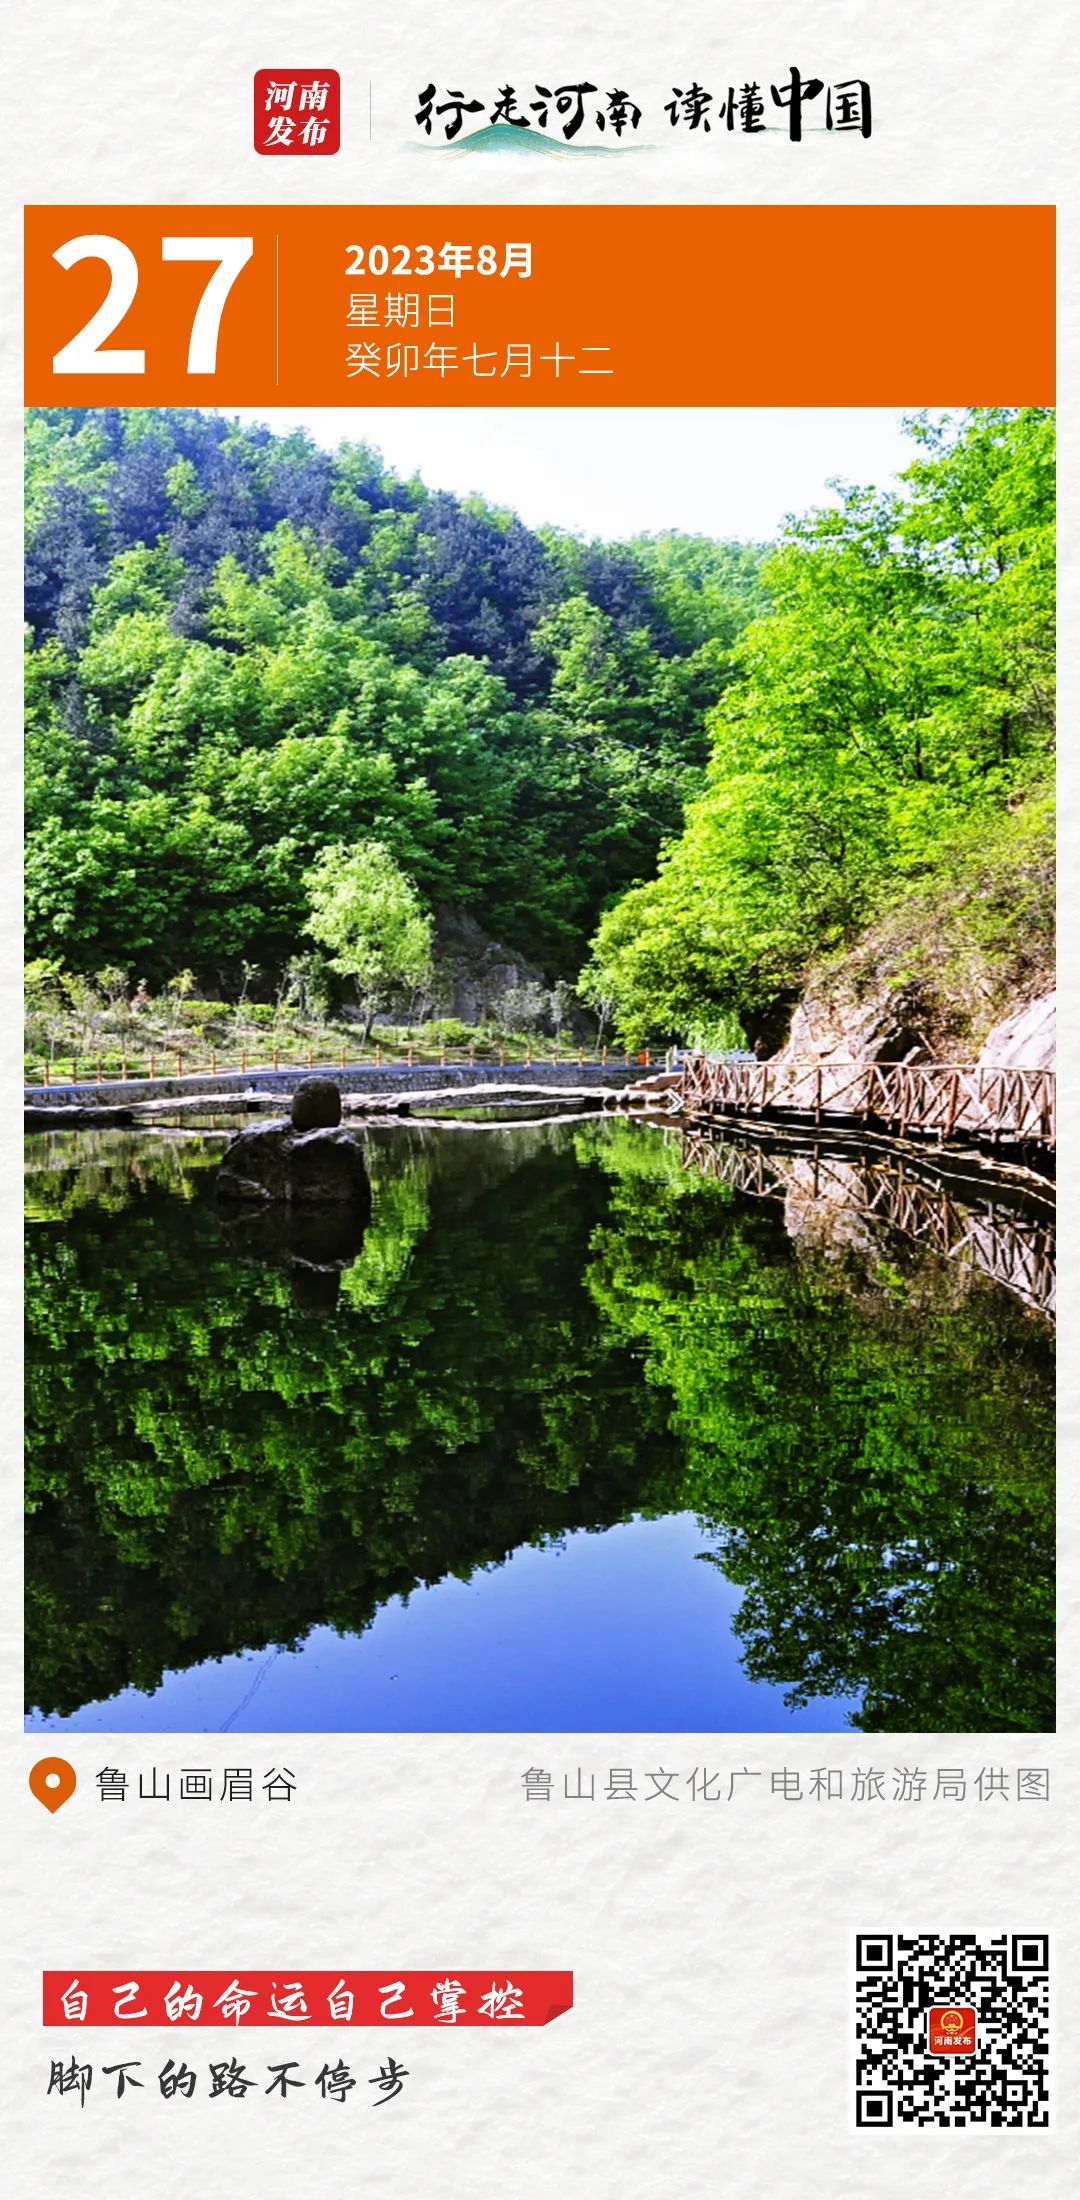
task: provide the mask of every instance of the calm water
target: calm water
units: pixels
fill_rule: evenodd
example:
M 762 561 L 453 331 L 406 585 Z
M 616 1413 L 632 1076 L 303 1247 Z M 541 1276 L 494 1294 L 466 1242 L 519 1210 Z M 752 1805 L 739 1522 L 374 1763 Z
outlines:
M 676 1134 L 622 1122 L 460 1129 L 396 1125 L 369 1138 L 374 1219 L 359 1243 L 337 1224 L 296 1237 L 264 1217 L 224 1226 L 213 1195 L 222 1135 L 82 1134 L 28 1139 L 27 1723 L 38 1729 L 260 1730 L 1041 1730 L 1053 1725 L 1052 1217 L 1012 1191 L 863 1153 L 681 1143 Z

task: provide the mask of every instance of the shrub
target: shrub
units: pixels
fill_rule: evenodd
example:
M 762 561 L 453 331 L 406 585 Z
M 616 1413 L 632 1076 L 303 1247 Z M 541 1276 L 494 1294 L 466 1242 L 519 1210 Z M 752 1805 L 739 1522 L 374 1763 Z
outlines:
M 421 1027 L 422 1040 L 438 1045 L 463 1046 L 483 1040 L 483 1034 L 459 1019 L 447 1017 L 432 1020 Z

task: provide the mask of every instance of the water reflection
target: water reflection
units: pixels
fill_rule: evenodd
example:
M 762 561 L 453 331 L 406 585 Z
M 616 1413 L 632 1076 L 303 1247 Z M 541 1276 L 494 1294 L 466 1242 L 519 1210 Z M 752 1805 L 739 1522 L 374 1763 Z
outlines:
M 1053 1413 L 1049 1213 L 1010 1189 L 947 1180 L 872 1153 L 702 1144 L 618 1122 L 481 1128 L 389 1127 L 368 1136 L 375 1212 L 363 1241 L 218 1218 L 211 1181 L 222 1138 L 90 1134 L 29 1139 L 27 1666 L 29 1703 L 49 1717 L 102 1718 L 83 1709 L 127 1692 L 121 1724 L 217 1724 L 213 1661 L 285 1645 L 293 1726 L 493 1724 L 492 1697 L 465 1669 L 501 1662 L 500 1724 L 536 1728 L 660 1724 L 738 1727 L 817 1723 L 950 1731 L 1035 1730 L 1052 1725 Z M 561 1540 L 588 1530 L 590 1610 L 531 1588 L 545 1616 L 525 1629 L 522 1581 L 552 1583 Z M 396 1714 L 365 1685 L 394 1610 L 411 1647 L 409 1710 Z M 296 1646 L 328 1640 L 332 1629 L 354 1656 L 349 1685 L 329 1686 L 326 1663 Z M 435 1583 L 472 1584 L 471 1627 L 434 1619 Z M 636 1620 L 644 1651 L 612 1696 L 610 1647 Z M 521 1619 L 517 1656 L 500 1660 L 511 1608 Z M 649 1645 L 666 1676 L 662 1702 L 648 1688 Z
M 751 1197 L 782 1200 L 788 1236 L 830 1254 L 853 1244 L 868 1252 L 884 1230 L 987 1277 L 1051 1320 L 1056 1316 L 1056 1228 L 1052 1186 L 981 1170 L 978 1158 L 935 1164 L 917 1149 L 793 1137 L 770 1144 L 731 1132 L 722 1141 L 692 1130 L 681 1137 L 682 1164 Z
M 349 1203 L 327 1208 L 274 1204 L 266 1207 L 220 1208 L 221 1233 L 236 1258 L 264 1268 L 283 1271 L 290 1280 L 294 1305 L 299 1311 L 317 1316 L 333 1312 L 339 1303 L 341 1274 L 354 1265 L 363 1248 L 367 1223 Z

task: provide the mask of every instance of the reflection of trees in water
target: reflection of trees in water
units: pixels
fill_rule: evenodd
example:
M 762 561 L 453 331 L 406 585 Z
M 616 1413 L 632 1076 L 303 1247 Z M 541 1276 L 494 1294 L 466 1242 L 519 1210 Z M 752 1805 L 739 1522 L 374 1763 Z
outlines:
M 617 1181 L 609 1217 L 594 1244 L 592 1288 L 616 1330 L 641 1342 L 649 1378 L 667 1391 L 684 1448 L 680 1495 L 714 1531 L 716 1558 L 745 1592 L 737 1624 L 750 1674 L 793 1687 L 793 1701 L 829 1694 L 861 1694 L 863 1728 L 966 1730 L 1040 1728 L 1053 1722 L 1053 1398 L 1051 1337 L 1043 1324 L 985 1281 L 899 1236 L 846 1234 L 842 1211 L 827 1243 L 791 1212 L 686 1172 L 658 1233 L 637 1194 Z
M 515 1129 L 477 1155 L 434 1133 L 391 1133 L 370 1142 L 375 1212 L 358 1259 L 341 1273 L 339 1308 L 327 1321 L 298 1320 L 285 1272 L 235 1260 L 225 1245 L 211 1193 L 184 1203 L 150 1189 L 123 1211 L 74 1209 L 63 1225 L 30 1233 L 28 1692 L 32 1703 L 63 1712 L 131 1683 L 153 1688 L 163 1670 L 272 1640 L 291 1642 L 319 1621 L 359 1631 L 388 1596 L 501 1559 L 523 1541 L 626 1518 L 640 1496 L 639 1458 L 662 1440 L 662 1401 L 641 1397 L 631 1349 L 608 1343 L 582 1280 L 590 1232 L 604 1210 L 605 1184 L 535 1132 Z
M 848 1241 L 870 1246 L 895 1232 L 922 1248 L 957 1264 L 962 1279 L 973 1271 L 1002 1286 L 1039 1313 L 1053 1319 L 1056 1312 L 1056 1236 L 1052 1188 L 1028 1192 L 1009 1179 L 956 1176 L 957 1163 L 943 1176 L 925 1159 L 900 1150 L 867 1149 L 850 1141 L 845 1149 L 831 1150 L 820 1142 L 769 1146 L 760 1140 L 716 1138 L 692 1130 L 680 1138 L 681 1164 L 751 1197 L 783 1199 L 787 1234 L 829 1251 Z
M 319 1621 L 357 1632 L 388 1596 L 496 1561 L 520 1543 L 649 1512 L 696 1509 L 715 1555 L 744 1592 L 739 1622 L 749 1671 L 807 1694 L 866 1695 L 861 1725 L 959 1730 L 1037 1727 L 1050 1723 L 1052 1517 L 1049 1346 L 1040 1325 L 1004 1296 L 907 1244 L 791 1243 L 779 1207 L 692 1175 L 660 1135 L 618 1123 L 600 1130 L 516 1128 L 480 1139 L 398 1128 L 371 1137 L 374 1219 L 354 1260 L 339 1247 L 337 1304 L 322 1322 L 299 1318 L 281 1247 L 248 1246 L 239 1261 L 225 1245 L 202 1162 L 219 1149 L 162 1140 L 94 1142 L 97 1201 L 88 1206 L 77 1158 L 35 1176 L 29 1270 L 28 1689 L 33 1704 L 60 1712 L 215 1654 L 298 1638 Z
M 86 1209 L 120 1213 L 148 1190 L 168 1190 L 181 1199 L 195 1197 L 199 1172 L 216 1166 L 224 1142 L 191 1135 L 181 1143 L 168 1138 L 118 1133 L 111 1131 L 63 1132 L 34 1135 L 25 1141 L 28 1157 L 24 1177 L 24 1210 L 27 1223 L 57 1222 Z

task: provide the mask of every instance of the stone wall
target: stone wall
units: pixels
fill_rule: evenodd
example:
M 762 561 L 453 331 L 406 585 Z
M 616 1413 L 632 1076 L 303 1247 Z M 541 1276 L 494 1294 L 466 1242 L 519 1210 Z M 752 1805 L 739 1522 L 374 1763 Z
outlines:
M 535 1062 L 530 1065 L 461 1064 L 408 1066 L 398 1064 L 325 1070 L 344 1093 L 400 1094 L 445 1089 L 452 1086 L 472 1087 L 516 1084 L 594 1090 L 621 1089 L 640 1080 L 642 1068 L 635 1063 L 584 1064 Z M 299 1068 L 270 1070 L 107 1081 L 96 1083 L 36 1085 L 25 1087 L 25 1101 L 35 1107 L 67 1107 L 88 1103 L 96 1106 L 127 1105 L 141 1100 L 190 1098 L 204 1093 L 227 1099 L 229 1095 L 255 1093 L 288 1097 L 312 1072 Z

